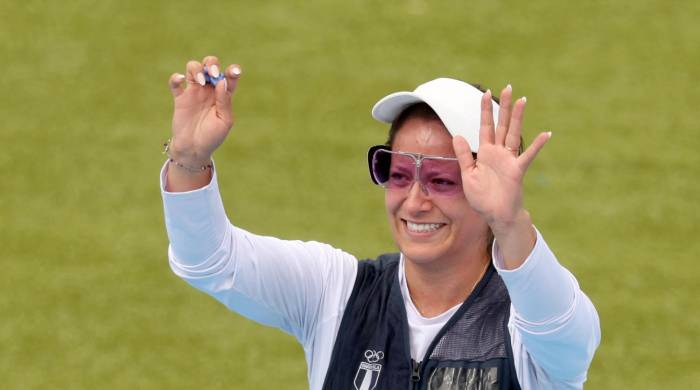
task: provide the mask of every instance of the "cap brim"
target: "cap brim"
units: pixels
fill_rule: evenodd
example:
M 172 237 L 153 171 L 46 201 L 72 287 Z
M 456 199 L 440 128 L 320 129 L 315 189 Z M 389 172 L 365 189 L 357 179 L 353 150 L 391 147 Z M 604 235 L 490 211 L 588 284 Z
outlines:
M 404 109 L 413 104 L 425 101 L 412 92 L 397 92 L 386 96 L 375 104 L 372 110 L 372 116 L 379 121 L 387 123 L 392 123 L 400 114 Z

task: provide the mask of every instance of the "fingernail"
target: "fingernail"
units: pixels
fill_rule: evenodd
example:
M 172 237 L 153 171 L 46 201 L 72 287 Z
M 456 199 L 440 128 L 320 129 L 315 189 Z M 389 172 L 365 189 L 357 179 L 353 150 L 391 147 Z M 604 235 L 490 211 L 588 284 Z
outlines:
M 228 88 L 227 79 L 225 78 L 223 78 L 224 88 L 227 92 Z
M 200 72 L 196 74 L 195 78 L 198 83 L 202 86 L 204 86 L 206 83 L 204 75 L 202 72 Z
M 210 75 L 214 77 L 214 78 L 218 78 L 220 76 L 220 72 L 218 67 L 215 63 L 213 66 L 212 64 L 209 70 L 210 71 Z
M 551 138 L 552 137 L 552 133 L 550 130 L 548 133 L 547 131 L 548 138 Z
M 175 78 L 176 83 L 177 82 L 180 82 L 185 79 L 185 76 L 181 74 L 177 74 Z
M 510 85 L 509 83 L 506 87 L 506 90 L 511 91 L 512 89 L 511 83 Z
M 527 101 L 527 97 L 523 96 L 525 97 L 522 97 L 521 99 L 523 102 L 524 103 L 528 102 Z
M 487 89 L 486 94 L 488 94 L 490 97 L 491 93 L 491 90 L 489 89 Z
M 235 77 L 235 76 L 239 76 L 241 73 L 241 68 L 236 66 L 231 69 L 231 75 Z

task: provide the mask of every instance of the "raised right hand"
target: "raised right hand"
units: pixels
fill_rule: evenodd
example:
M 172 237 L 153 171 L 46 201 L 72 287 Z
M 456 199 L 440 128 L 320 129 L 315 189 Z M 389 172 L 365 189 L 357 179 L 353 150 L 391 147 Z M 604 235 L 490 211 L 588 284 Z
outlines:
M 231 104 L 231 98 L 241 74 L 241 66 L 233 64 L 227 67 L 224 72 L 225 78 L 215 86 L 205 83 L 203 71 L 205 65 L 212 76 L 216 77 L 221 71 L 221 67 L 217 58 L 213 56 L 207 56 L 201 62 L 195 61 L 188 61 L 186 68 L 186 75 L 175 73 L 169 79 L 170 88 L 174 98 L 174 110 L 172 122 L 172 140 L 169 148 L 170 156 L 179 163 L 189 167 L 200 167 L 209 164 L 213 153 L 223 142 L 228 134 L 233 124 L 233 116 Z

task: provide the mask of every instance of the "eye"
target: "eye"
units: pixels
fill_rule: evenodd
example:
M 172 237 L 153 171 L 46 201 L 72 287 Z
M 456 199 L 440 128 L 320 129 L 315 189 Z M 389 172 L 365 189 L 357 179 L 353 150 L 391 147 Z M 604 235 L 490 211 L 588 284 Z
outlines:
M 405 186 L 411 183 L 412 179 L 409 175 L 400 171 L 394 170 L 390 172 L 389 181 L 392 185 L 399 186 Z
M 435 185 L 442 186 L 452 186 L 457 185 L 457 183 L 449 179 L 445 178 L 438 178 L 440 177 L 431 179 L 431 183 Z
M 429 184 L 430 190 L 439 193 L 452 193 L 460 190 L 461 184 L 458 182 L 448 178 L 437 177 L 430 179 Z

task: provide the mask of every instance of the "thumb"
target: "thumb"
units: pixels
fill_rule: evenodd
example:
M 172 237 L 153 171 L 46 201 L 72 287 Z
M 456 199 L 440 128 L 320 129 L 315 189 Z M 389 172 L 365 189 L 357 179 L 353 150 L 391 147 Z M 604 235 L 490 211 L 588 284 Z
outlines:
M 234 64 L 229 66 L 226 70 L 224 74 L 228 84 L 226 89 L 232 94 L 235 90 L 239 79 L 240 79 L 242 72 L 241 66 L 237 64 Z
M 223 120 L 229 127 L 233 124 L 233 117 L 231 103 L 232 99 L 232 95 L 235 90 L 237 83 L 241 73 L 240 66 L 236 65 L 232 65 L 226 70 L 224 79 L 215 86 L 215 105 L 217 116 Z
M 475 161 L 472 155 L 471 149 L 468 143 L 464 137 L 458 135 L 453 137 L 453 148 L 459 163 L 460 169 L 463 173 L 470 169 L 474 167 Z
M 232 123 L 232 118 L 231 95 L 227 90 L 227 81 L 225 78 L 215 86 L 215 107 L 217 116 L 225 122 L 229 127 Z

